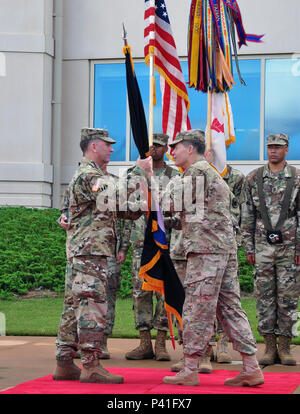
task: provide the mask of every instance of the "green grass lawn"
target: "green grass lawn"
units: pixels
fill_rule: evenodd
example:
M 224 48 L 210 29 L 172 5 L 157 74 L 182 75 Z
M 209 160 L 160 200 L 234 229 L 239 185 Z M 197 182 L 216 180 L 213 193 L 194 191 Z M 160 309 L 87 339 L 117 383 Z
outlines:
M 6 323 L 6 335 L 11 336 L 21 336 L 25 335 L 34 336 L 56 336 L 63 304 L 63 297 L 54 297 L 56 298 L 30 299 L 22 299 L 3 301 L 0 302 L 0 311 L 5 315 Z M 138 333 L 134 327 L 134 318 L 132 306 L 132 298 L 126 299 L 118 299 L 116 307 L 116 316 L 113 337 L 124 338 L 134 338 L 138 337 Z M 242 298 L 242 304 L 243 308 L 246 312 L 256 338 L 257 342 L 263 342 L 257 331 L 256 306 L 254 298 L 250 297 L 248 298 Z M 293 339 L 293 343 L 300 345 L 300 336 Z M 300 311 L 300 302 L 299 304 L 299 313 Z M 152 335 L 155 336 L 155 330 Z M 174 332 L 177 332 L 175 327 Z

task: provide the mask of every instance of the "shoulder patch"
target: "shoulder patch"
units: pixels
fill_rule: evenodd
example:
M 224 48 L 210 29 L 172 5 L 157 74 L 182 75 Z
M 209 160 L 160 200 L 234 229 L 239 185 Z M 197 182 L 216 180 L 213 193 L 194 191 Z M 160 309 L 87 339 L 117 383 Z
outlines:
M 98 192 L 100 188 L 101 184 L 101 180 L 99 177 L 94 184 L 92 188 L 92 192 Z

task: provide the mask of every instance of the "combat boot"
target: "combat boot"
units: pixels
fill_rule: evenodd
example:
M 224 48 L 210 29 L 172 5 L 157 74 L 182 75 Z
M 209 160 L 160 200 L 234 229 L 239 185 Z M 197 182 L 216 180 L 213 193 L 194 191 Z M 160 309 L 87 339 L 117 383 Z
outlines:
M 220 337 L 217 343 L 216 352 L 216 361 L 219 363 L 231 363 L 232 361 L 232 359 L 228 349 L 228 338 L 225 333 L 220 333 Z
M 98 359 L 95 359 L 90 362 L 83 365 L 80 377 L 80 383 L 112 383 L 119 384 L 124 382 L 123 376 L 112 374 L 102 367 Z
M 279 336 L 278 347 L 278 355 L 280 359 L 282 365 L 296 365 L 296 361 L 293 357 L 290 351 L 291 338 L 286 336 Z
M 179 373 L 174 376 L 167 376 L 163 378 L 163 382 L 166 384 L 192 386 L 196 386 L 200 385 L 198 373 L 198 357 L 194 357 L 185 355 L 184 358 L 184 367 Z
M 158 361 L 170 361 L 171 358 L 170 357 L 166 349 L 166 340 L 167 332 L 162 330 L 158 330 L 156 339 L 155 344 L 155 359 Z
M 181 371 L 184 367 L 184 357 L 182 357 L 179 361 L 171 366 L 170 369 L 173 372 L 177 372 Z
M 261 370 L 259 367 L 255 354 L 251 355 L 243 354 L 242 352 L 243 364 L 243 370 L 236 377 L 225 380 L 225 385 L 241 387 L 242 386 L 247 386 L 251 387 L 263 384 L 264 382 L 264 378 Z
M 55 380 L 79 380 L 81 374 L 81 370 L 73 363 L 73 359 L 70 359 L 66 360 L 57 360 L 57 363 L 55 371 L 52 377 L 54 381 Z
M 108 336 L 104 334 L 100 345 L 101 351 L 101 357 L 100 355 L 99 359 L 110 359 L 110 355 L 107 346 L 107 342 Z
M 152 359 L 155 357 L 154 356 L 151 339 L 151 335 L 150 331 L 143 330 L 141 331 L 140 332 L 140 345 L 136 348 L 129 352 L 125 354 L 125 358 L 131 360 L 137 360 Z
M 209 345 L 205 353 L 202 357 L 199 358 L 198 367 L 198 372 L 201 373 L 212 373 L 213 371 L 212 366 L 210 361 L 211 359 L 212 346 Z
M 275 364 L 276 360 L 277 360 L 278 354 L 276 343 L 276 336 L 273 334 L 266 334 L 264 337 L 265 347 L 265 351 L 263 357 L 259 360 L 259 364 L 264 365 L 271 365 Z

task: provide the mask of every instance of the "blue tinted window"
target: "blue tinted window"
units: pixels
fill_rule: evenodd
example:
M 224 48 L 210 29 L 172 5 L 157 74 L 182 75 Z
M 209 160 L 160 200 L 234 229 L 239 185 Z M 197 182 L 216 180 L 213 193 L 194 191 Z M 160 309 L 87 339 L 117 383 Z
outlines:
M 126 153 L 126 114 L 127 96 L 125 70 L 125 65 L 121 64 L 96 64 L 95 67 L 94 116 L 94 127 L 108 129 L 110 136 L 117 141 L 113 146 L 114 150 L 110 159 L 112 161 L 125 161 Z
M 239 65 L 242 76 L 247 86 L 241 85 L 238 76 L 235 64 L 233 65 L 234 69 L 234 77 L 236 84 L 228 94 L 232 108 L 236 137 L 236 142 L 228 147 L 227 154 L 228 160 L 259 160 L 260 137 L 259 133 L 260 129 L 260 73 L 261 71 L 260 60 L 240 60 Z M 207 117 L 207 94 L 201 92 L 197 92 L 194 88 L 188 88 L 188 92 L 191 105 L 189 115 L 192 128 L 205 130 Z M 188 80 L 188 62 L 181 62 L 183 71 L 186 81 Z
M 268 134 L 282 132 L 290 135 L 290 144 L 287 159 L 296 160 L 300 160 L 300 102 L 300 59 L 274 59 L 270 60 L 266 60 L 266 75 L 265 98 L 265 139 Z M 266 150 L 265 151 L 265 159 L 267 159 Z
M 239 60 L 239 64 L 241 75 L 247 86 L 241 85 L 237 72 L 235 63 L 233 61 L 235 85 L 232 90 L 228 93 L 232 109 L 236 138 L 236 142 L 229 146 L 227 152 L 227 156 L 228 160 L 259 160 L 260 148 L 260 95 L 261 73 L 261 65 L 260 60 Z
M 134 66 L 135 72 L 143 102 L 146 119 L 148 126 L 149 114 L 149 67 L 143 62 L 135 63 Z M 159 75 L 156 71 L 155 75 L 156 105 L 154 106 L 153 121 L 153 131 L 158 133 L 162 132 L 162 112 L 161 95 L 159 77 Z M 131 132 L 130 147 L 130 160 L 135 161 L 139 155 L 133 139 L 132 133 Z

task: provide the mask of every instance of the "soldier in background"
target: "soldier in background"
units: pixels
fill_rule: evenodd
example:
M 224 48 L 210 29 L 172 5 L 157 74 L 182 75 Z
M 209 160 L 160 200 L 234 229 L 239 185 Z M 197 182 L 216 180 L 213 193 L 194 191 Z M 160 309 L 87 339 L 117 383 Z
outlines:
M 282 365 L 295 365 L 296 362 L 290 352 L 293 325 L 297 320 L 299 290 L 297 286 L 297 268 L 300 264 L 300 171 L 286 163 L 286 156 L 288 152 L 289 138 L 285 133 L 267 135 L 267 146 L 268 164 L 249 173 L 246 178 L 246 201 L 242 215 L 242 238 L 247 258 L 250 264 L 255 266 L 255 286 L 257 301 L 258 331 L 264 337 L 265 347 L 265 354 L 259 362 L 264 365 L 274 364 L 279 356 Z M 278 336 L 278 349 L 276 342 Z
M 128 199 L 124 200 L 125 205 L 121 204 L 120 193 L 114 179 L 105 175 L 102 169 L 108 164 L 115 141 L 108 134 L 106 130 L 90 128 L 84 128 L 81 133 L 81 140 L 80 144 L 83 154 L 83 158 L 69 185 L 69 227 L 67 239 L 68 260 L 70 267 L 66 280 L 64 307 L 56 343 L 57 347 L 56 354 L 57 365 L 53 376 L 54 380 L 80 380 L 80 382 L 119 383 L 123 382 L 123 378 L 118 375 L 113 375 L 100 365 L 101 347 L 106 322 L 107 304 L 106 294 L 107 272 L 107 257 L 114 257 L 116 238 L 114 227 L 116 217 L 134 219 L 140 217 L 143 208 L 142 203 L 136 201 L 132 207 Z M 81 370 L 73 363 L 74 351 L 79 348 L 83 369 Z M 112 195 L 107 199 L 116 201 L 115 209 L 109 209 L 105 203 L 108 191 Z
M 130 239 L 133 245 L 132 262 L 133 305 L 134 309 L 135 328 L 139 331 L 140 337 L 140 343 L 138 347 L 126 353 L 125 357 L 130 360 L 155 359 L 159 361 L 166 361 L 171 359 L 166 349 L 166 338 L 168 330 L 168 321 L 166 311 L 164 307 L 164 300 L 160 293 L 145 291 L 142 288 L 143 280 L 139 277 L 139 273 L 147 220 L 146 213 L 137 220 L 133 221 L 125 220 L 124 232 L 130 234 Z M 160 186 L 163 185 L 164 177 L 168 180 L 174 176 L 180 174 L 178 170 L 167 165 L 164 161 L 164 155 L 168 148 L 168 135 L 155 133 L 153 136 L 153 145 L 150 149 L 150 154 L 153 160 L 154 174 L 159 180 Z M 154 352 L 151 339 L 151 329 L 157 329 L 157 334 Z M 153 315 L 154 304 L 153 299 L 154 293 L 157 300 L 156 308 Z M 169 244 L 170 236 L 170 231 L 166 230 L 167 243 Z M 130 173 L 131 169 L 127 171 Z
M 243 371 L 235 378 L 226 380 L 225 384 L 229 386 L 255 386 L 264 382 L 263 376 L 255 356 L 256 350 L 255 340 L 245 313 L 241 307 L 239 282 L 237 272 L 237 265 L 236 242 L 234 234 L 230 209 L 232 200 L 230 190 L 216 171 L 204 160 L 205 142 L 205 133 L 197 129 L 184 132 L 178 133 L 175 140 L 171 145 L 175 147 L 173 155 L 176 165 L 185 169 L 182 181 L 184 187 L 184 178 L 191 177 L 192 189 L 191 204 L 186 206 L 184 202 L 180 213 L 182 228 L 184 250 L 187 257 L 187 269 L 184 283 L 186 295 L 183 310 L 183 328 L 184 368 L 175 377 L 166 377 L 162 380 L 168 384 L 199 385 L 198 366 L 198 359 L 205 353 L 212 335 L 215 315 L 219 317 L 224 328 L 233 344 L 233 348 L 241 353 L 243 361 Z M 171 200 L 170 211 L 180 211 L 176 208 L 175 200 L 182 195 L 182 187 L 178 186 L 174 187 L 172 183 L 163 194 L 163 206 L 165 198 Z M 151 159 L 137 161 L 137 167 L 144 169 L 148 178 L 152 175 Z M 189 209 L 193 205 L 196 209 L 195 213 L 191 214 Z M 202 183 L 202 191 L 196 188 Z

